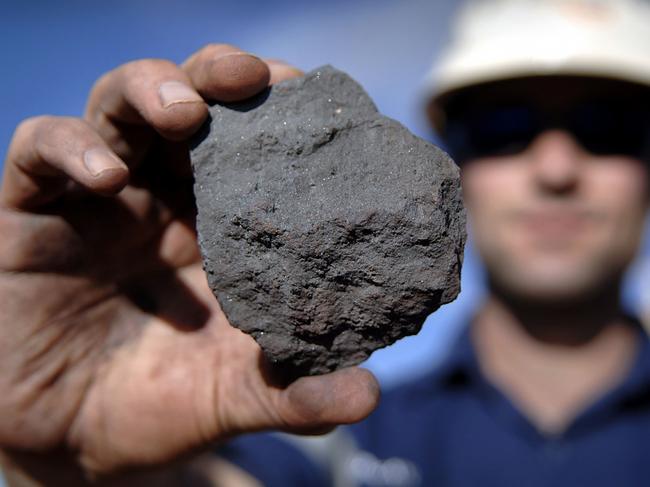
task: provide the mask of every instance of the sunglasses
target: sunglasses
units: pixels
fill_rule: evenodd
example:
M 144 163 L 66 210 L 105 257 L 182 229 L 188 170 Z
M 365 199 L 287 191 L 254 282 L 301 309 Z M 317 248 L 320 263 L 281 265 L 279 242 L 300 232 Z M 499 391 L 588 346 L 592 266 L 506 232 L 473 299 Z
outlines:
M 500 106 L 469 108 L 462 111 L 449 113 L 443 139 L 452 155 L 460 162 L 481 157 L 514 155 L 524 151 L 537 136 L 549 129 L 561 129 L 569 132 L 583 148 L 594 155 L 621 155 L 644 159 L 650 155 L 650 108 L 644 103 L 634 104 L 627 100 L 599 100 L 580 103 L 563 110 L 547 110 L 527 104 L 504 104 Z

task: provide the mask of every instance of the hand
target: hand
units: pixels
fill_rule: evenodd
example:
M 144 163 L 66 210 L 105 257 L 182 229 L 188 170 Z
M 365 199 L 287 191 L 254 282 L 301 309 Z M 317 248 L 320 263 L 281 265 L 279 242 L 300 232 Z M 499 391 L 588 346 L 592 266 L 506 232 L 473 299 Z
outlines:
M 378 387 L 372 375 L 361 369 L 348 369 L 320 377 L 302 378 L 287 386 L 274 382 L 253 339 L 230 326 L 207 285 L 196 241 L 191 171 L 186 141 L 202 124 L 208 115 L 205 99 L 232 101 L 247 98 L 274 82 L 301 73 L 280 62 L 267 62 L 226 45 L 209 45 L 192 56 L 180 67 L 164 60 L 143 60 L 126 64 L 103 76 L 92 89 L 84 119 L 40 117 L 24 121 L 17 129 L 8 152 L 0 195 L 0 445 L 7 458 L 43 484 L 78 469 L 80 478 L 94 478 L 131 468 L 158 466 L 242 432 L 271 428 L 304 433 L 324 431 L 339 423 L 355 422 L 369 414 L 378 401 Z

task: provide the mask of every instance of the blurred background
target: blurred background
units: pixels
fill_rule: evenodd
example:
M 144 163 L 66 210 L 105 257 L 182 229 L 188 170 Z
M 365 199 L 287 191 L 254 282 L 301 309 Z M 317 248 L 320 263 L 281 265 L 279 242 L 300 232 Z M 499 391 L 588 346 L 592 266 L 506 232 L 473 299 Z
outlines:
M 4 67 L 0 83 L 0 104 L 3 114 L 0 124 L 0 148 L 3 161 L 14 128 L 24 118 L 40 114 L 80 116 L 83 111 L 86 97 L 94 82 L 101 74 L 127 61 L 148 57 L 167 58 L 179 63 L 204 44 L 214 42 L 230 43 L 262 56 L 283 59 L 307 71 L 326 63 L 347 71 L 365 87 L 383 113 L 400 121 L 417 134 L 435 142 L 423 114 L 422 80 L 448 37 L 450 18 L 461 3 L 457 0 L 337 0 L 301 2 L 296 0 L 236 1 L 185 0 L 115 0 L 110 2 L 25 0 L 12 2 L 0 0 L 0 50 Z M 459 329 L 466 323 L 482 294 L 482 272 L 470 245 L 466 251 L 461 297 L 428 319 L 421 333 L 375 353 L 367 364 L 386 387 L 436 366 Z M 625 292 L 625 301 L 631 310 L 640 313 L 650 309 L 650 260 L 643 256 L 630 274 Z M 650 255 L 650 244 L 646 238 L 644 256 Z

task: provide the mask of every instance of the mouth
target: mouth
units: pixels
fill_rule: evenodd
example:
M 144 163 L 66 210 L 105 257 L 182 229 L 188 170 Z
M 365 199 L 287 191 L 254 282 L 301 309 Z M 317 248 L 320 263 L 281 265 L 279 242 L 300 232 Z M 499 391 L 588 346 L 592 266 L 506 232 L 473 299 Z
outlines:
M 551 209 L 534 209 L 517 212 L 515 220 L 518 225 L 532 236 L 545 239 L 558 239 L 565 240 L 571 238 L 577 237 L 583 233 L 589 231 L 603 219 L 603 215 L 599 212 L 590 209 L 578 208 L 555 208 Z

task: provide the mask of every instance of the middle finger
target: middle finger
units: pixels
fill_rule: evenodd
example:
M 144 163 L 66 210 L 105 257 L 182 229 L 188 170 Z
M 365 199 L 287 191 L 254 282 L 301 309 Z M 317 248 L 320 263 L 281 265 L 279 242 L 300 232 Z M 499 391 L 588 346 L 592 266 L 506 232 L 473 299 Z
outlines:
M 169 140 L 182 140 L 187 138 L 199 128 L 207 116 L 207 107 L 202 98 L 192 86 L 190 79 L 179 67 L 168 61 L 151 59 L 132 62 L 119 67 L 100 78 L 91 91 L 85 116 L 86 120 L 95 128 L 117 154 L 129 163 L 137 163 L 148 148 L 156 133 Z

